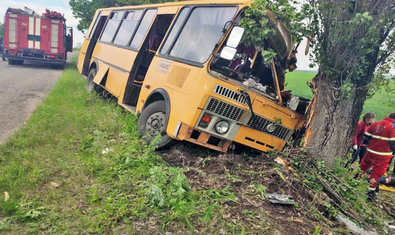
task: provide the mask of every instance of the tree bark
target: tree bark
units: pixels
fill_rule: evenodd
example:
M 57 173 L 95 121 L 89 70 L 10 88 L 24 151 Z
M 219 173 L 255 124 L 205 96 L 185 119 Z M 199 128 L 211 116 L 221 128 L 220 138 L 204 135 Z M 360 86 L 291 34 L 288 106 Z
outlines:
M 313 80 L 315 86 L 314 103 L 310 110 L 311 120 L 307 127 L 307 144 L 306 148 L 310 154 L 325 161 L 328 166 L 334 166 L 335 158 L 345 158 L 351 145 L 353 134 L 363 108 L 363 104 L 367 95 L 367 90 L 354 88 L 346 98 L 340 98 L 340 92 L 333 83 L 334 79 L 330 78 L 325 74 L 320 71 Z

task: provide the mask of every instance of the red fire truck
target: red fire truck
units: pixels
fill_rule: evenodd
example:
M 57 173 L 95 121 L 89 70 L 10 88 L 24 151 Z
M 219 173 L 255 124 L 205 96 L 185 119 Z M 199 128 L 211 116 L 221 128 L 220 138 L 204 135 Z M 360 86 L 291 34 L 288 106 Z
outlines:
M 63 67 L 67 58 L 67 53 L 72 51 L 73 32 L 71 27 L 66 26 L 66 20 L 62 14 L 48 10 L 40 16 L 28 8 L 20 9 L 9 8 L 6 13 L 4 24 L 4 49 L 7 50 L 6 56 L 10 64 L 22 64 L 26 61 L 39 61 L 59 67 Z

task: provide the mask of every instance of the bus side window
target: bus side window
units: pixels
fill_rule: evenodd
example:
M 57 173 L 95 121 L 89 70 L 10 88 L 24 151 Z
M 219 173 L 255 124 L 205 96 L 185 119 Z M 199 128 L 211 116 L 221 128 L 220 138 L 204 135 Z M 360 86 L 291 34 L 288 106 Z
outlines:
M 175 38 L 179 31 L 187 16 L 190 9 L 189 8 L 185 8 L 183 9 L 182 9 L 178 16 L 176 21 L 169 34 L 166 40 L 166 41 L 162 47 L 160 54 L 167 54 Z
M 152 10 L 147 10 L 136 32 L 132 41 L 131 45 L 130 45 L 132 49 L 136 49 L 137 50 L 140 46 L 145 37 L 152 22 L 156 14 L 157 10 L 155 9 L 150 9 Z
M 230 21 L 234 16 L 237 10 L 237 7 L 196 7 L 191 13 L 173 47 L 170 52 L 170 56 L 193 62 L 202 63 L 206 62 L 219 40 L 223 34 L 223 28 L 226 22 Z
M 136 30 L 138 24 L 140 20 L 143 13 L 143 10 L 139 10 L 135 11 L 132 11 L 127 13 L 122 22 L 119 30 L 114 40 L 114 44 L 120 45 L 123 46 L 128 46 L 130 42 L 130 41 L 134 34 Z
M 119 11 L 117 12 L 113 12 L 104 29 L 100 39 L 101 42 L 112 42 L 112 41 L 124 15 L 124 11 Z

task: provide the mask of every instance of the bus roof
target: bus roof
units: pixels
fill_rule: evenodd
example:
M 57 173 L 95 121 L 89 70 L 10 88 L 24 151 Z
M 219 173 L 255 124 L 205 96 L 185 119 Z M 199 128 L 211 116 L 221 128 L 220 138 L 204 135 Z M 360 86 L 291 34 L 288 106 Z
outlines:
M 195 5 L 215 5 L 219 4 L 238 5 L 244 5 L 249 6 L 252 2 L 252 0 L 204 0 L 198 1 L 194 0 L 196 1 L 189 1 L 171 2 L 154 4 L 134 5 L 133 5 L 118 7 L 102 8 L 98 9 L 99 11 L 106 10 L 117 10 L 126 9 L 137 8 L 158 7 L 169 7 L 174 6 Z

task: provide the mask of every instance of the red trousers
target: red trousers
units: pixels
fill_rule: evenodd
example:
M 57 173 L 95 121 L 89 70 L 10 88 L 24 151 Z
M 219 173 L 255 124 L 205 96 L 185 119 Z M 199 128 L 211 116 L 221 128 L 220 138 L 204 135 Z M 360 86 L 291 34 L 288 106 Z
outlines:
M 379 178 L 384 175 L 389 165 L 390 159 L 391 161 L 392 156 L 383 156 L 374 154 L 370 152 L 367 152 L 365 156 L 363 158 L 361 164 L 360 162 L 360 167 L 363 171 L 365 174 L 369 168 L 373 168 L 369 179 L 370 182 L 373 178 L 376 181 L 372 182 L 371 182 L 370 186 L 373 188 L 376 188 Z

